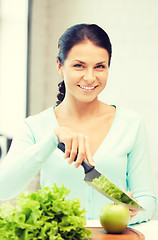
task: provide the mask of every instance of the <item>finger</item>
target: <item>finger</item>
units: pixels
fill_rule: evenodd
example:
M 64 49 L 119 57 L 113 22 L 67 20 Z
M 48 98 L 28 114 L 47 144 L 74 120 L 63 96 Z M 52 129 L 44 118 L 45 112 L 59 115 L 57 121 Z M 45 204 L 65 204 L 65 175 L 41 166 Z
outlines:
M 77 137 L 74 137 L 72 141 L 72 145 L 70 155 L 70 159 L 69 157 L 68 163 L 70 164 L 75 160 L 78 149 L 78 142 Z
M 82 162 L 85 157 L 85 137 L 81 134 L 79 134 L 78 137 L 78 153 L 76 161 L 74 166 L 76 167 L 76 168 L 80 166 Z
M 91 153 L 89 143 L 87 135 L 85 138 L 85 142 L 86 154 L 86 158 L 89 163 L 93 166 L 95 166 L 95 162 L 94 161 Z
M 136 216 L 138 212 L 139 211 L 134 210 L 130 210 L 130 218 L 132 218 Z
M 134 198 L 133 194 L 131 193 L 133 192 L 127 191 L 124 192 L 130 197 L 134 199 L 134 201 L 138 202 L 138 200 Z
M 126 193 L 129 197 L 134 198 L 132 192 L 130 191 L 126 191 Z
M 65 140 L 67 141 L 63 141 L 65 145 L 65 153 L 64 158 L 66 159 L 70 157 L 70 154 L 72 146 L 72 140 L 70 139 Z

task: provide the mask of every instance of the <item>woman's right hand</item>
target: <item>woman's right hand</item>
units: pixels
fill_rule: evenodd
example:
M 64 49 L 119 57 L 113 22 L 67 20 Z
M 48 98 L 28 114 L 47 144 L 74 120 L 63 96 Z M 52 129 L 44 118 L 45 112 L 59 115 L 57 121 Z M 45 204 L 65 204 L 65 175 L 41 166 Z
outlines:
M 75 159 L 77 153 L 78 155 L 74 165 L 76 168 L 80 166 L 84 158 L 93 166 L 95 165 L 90 149 L 88 137 L 80 133 L 79 133 L 72 129 L 67 127 L 61 127 L 54 129 L 54 132 L 57 137 L 59 142 L 63 142 L 65 145 L 65 157 L 66 159 L 69 158 L 68 163 L 71 164 Z

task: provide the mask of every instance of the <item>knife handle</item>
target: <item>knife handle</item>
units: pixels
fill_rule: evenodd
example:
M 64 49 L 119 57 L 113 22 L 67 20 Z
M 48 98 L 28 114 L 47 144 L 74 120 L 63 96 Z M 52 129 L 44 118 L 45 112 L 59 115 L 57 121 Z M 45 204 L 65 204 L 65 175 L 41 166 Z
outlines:
M 93 169 L 94 169 L 94 167 L 90 165 L 88 161 L 85 159 L 84 158 L 81 164 L 84 169 L 85 174 L 89 172 Z M 58 148 L 65 153 L 65 144 L 60 142 L 58 144 Z M 75 162 L 77 158 L 77 157 L 77 154 L 74 160 Z

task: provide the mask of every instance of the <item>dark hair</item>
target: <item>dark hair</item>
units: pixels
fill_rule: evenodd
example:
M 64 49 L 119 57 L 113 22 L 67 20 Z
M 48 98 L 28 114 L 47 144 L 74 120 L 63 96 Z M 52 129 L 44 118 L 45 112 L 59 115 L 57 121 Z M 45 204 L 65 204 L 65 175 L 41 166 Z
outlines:
M 112 50 L 112 46 L 109 38 L 106 32 L 100 27 L 95 24 L 77 24 L 67 29 L 60 38 L 58 43 L 58 47 L 59 51 L 57 58 L 59 61 L 61 65 L 63 65 L 65 60 L 66 59 L 69 52 L 72 48 L 74 46 L 84 41 L 89 40 L 95 44 L 95 45 L 103 48 L 106 49 L 109 55 L 109 61 L 108 65 L 110 66 Z M 65 96 L 65 90 L 66 92 L 64 80 L 58 84 L 59 89 L 59 93 L 57 96 L 58 101 L 55 103 L 58 105 L 62 102 Z

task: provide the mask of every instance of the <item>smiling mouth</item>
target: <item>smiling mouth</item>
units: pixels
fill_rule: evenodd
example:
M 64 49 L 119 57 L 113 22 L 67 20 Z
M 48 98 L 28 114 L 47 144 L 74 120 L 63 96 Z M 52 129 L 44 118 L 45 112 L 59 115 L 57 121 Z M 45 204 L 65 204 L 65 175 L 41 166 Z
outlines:
M 96 86 L 90 87 L 79 85 L 78 85 L 81 89 L 88 90 L 92 90 L 96 88 Z

